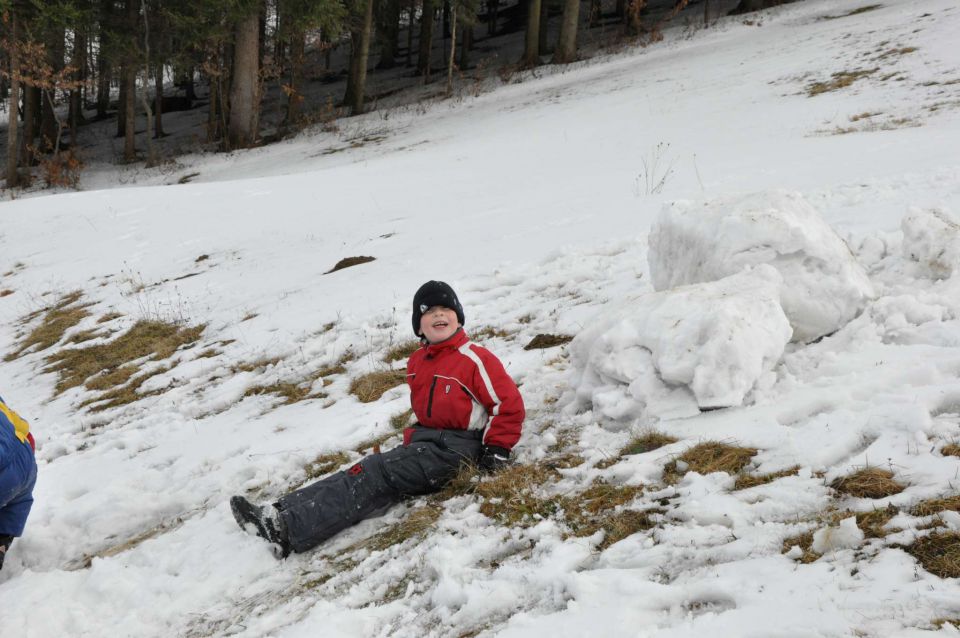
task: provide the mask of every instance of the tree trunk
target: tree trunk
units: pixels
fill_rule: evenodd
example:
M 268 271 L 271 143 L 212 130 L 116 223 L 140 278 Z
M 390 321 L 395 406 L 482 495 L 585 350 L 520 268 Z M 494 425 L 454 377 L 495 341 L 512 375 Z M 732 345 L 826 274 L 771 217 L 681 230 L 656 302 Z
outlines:
M 456 47 L 457 21 L 457 7 L 456 0 L 452 0 L 451 15 L 450 22 L 451 40 L 448 64 L 446 91 L 447 96 L 452 95 L 452 86 Z
M 239 21 L 235 28 L 235 40 L 229 99 L 228 148 L 233 149 L 250 147 L 256 141 L 259 121 L 259 49 L 260 13 L 258 9 Z
M 470 64 L 470 52 L 473 46 L 474 32 L 474 26 L 472 23 L 463 25 L 461 41 L 460 56 L 458 65 L 461 70 L 469 69 Z
M 96 117 L 99 119 L 105 118 L 109 107 L 111 76 L 109 64 L 102 51 L 98 53 L 97 62 L 98 71 L 97 86 Z
M 377 65 L 377 69 L 389 69 L 395 67 L 398 45 L 400 10 L 400 0 L 387 0 L 383 10 L 383 17 L 378 31 L 381 47 L 379 61 Z
M 373 18 L 374 0 L 366 0 L 362 29 L 351 33 L 352 52 L 351 57 L 351 81 L 348 87 L 349 91 L 345 98 L 345 103 L 351 110 L 351 115 L 357 115 L 363 113 L 364 107 L 364 95 L 370 44 L 373 27 Z
M 409 18 L 407 24 L 407 45 L 406 66 L 408 67 L 412 66 L 412 56 L 414 21 L 416 10 L 416 0 L 410 0 L 409 9 Z
M 209 96 L 207 130 L 207 141 L 212 142 L 221 138 L 219 125 L 220 119 L 219 109 L 220 111 L 219 97 L 220 95 L 219 76 L 209 76 Z
M 488 25 L 487 32 L 488 36 L 494 36 L 496 33 L 496 27 L 498 18 L 499 0 L 487 0 L 486 4 L 487 8 Z
M 709 7 L 709 0 L 704 0 L 704 28 L 709 27 L 709 18 L 710 14 Z
M 135 134 L 136 94 L 136 83 L 137 67 L 132 61 L 125 65 L 123 82 L 125 89 L 123 106 L 124 132 L 124 161 L 129 163 L 136 160 Z
M 577 51 L 576 43 L 579 19 L 580 0 L 565 0 L 560 33 L 557 48 L 553 57 L 553 63 L 558 64 L 566 64 L 572 62 L 576 59 Z
M 529 0 L 528 8 L 527 23 L 525 42 L 525 51 L 520 65 L 527 67 L 533 67 L 539 65 L 539 36 L 541 4 L 541 0 Z
M 69 112 L 68 119 L 70 133 L 71 147 L 76 147 L 79 123 L 84 121 L 82 110 L 83 105 L 82 94 L 82 84 L 87 75 L 86 66 L 86 51 L 87 45 L 86 38 L 81 32 L 74 32 L 74 40 L 73 57 L 71 62 L 76 68 L 74 79 L 77 84 L 70 92 Z
M 8 107 L 7 154 L 6 186 L 10 189 L 19 185 L 18 138 L 18 114 L 20 98 L 20 70 L 19 53 L 17 49 L 18 31 L 18 19 L 16 11 L 10 11 L 10 38 L 12 46 L 10 48 L 10 91 Z
M 602 13 L 602 4 L 601 0 L 590 0 L 590 6 L 589 27 L 592 28 L 599 26 Z
M 549 12 L 549 4 L 548 0 L 541 0 L 540 20 L 539 31 L 539 54 L 545 55 L 553 52 L 548 42 Z
M 41 137 L 39 147 L 41 151 L 47 153 L 54 150 L 55 142 L 59 136 L 59 122 L 55 112 L 53 103 L 55 88 L 44 88 L 41 110 Z M 63 28 L 52 28 L 47 35 L 47 61 L 54 74 L 63 69 L 65 52 L 64 47 L 64 41 L 65 33 Z
M 166 136 L 162 124 L 163 102 L 164 89 L 163 82 L 163 75 L 164 65 L 161 63 L 156 66 L 155 77 L 155 105 L 154 109 L 155 121 L 155 132 L 154 137 L 158 139 Z
M 289 45 L 289 91 L 287 99 L 286 125 L 295 127 L 299 124 L 302 103 L 304 98 L 301 93 L 303 68 L 305 55 L 305 31 L 298 26 L 292 36 Z
M 22 87 L 24 107 L 23 112 L 23 128 L 20 143 L 20 160 L 23 166 L 32 166 L 35 153 L 33 147 L 37 129 L 41 92 L 39 87 L 27 85 Z
M 419 47 L 419 53 L 417 66 L 417 70 L 424 78 L 425 82 L 429 82 L 430 68 L 430 59 L 431 55 L 434 15 L 434 7 L 433 0 L 423 0 L 423 6 L 421 20 Z
M 125 79 L 126 77 L 126 64 L 120 66 L 120 83 L 118 93 L 117 124 L 117 133 L 116 137 L 125 137 L 126 121 L 125 109 L 127 88 Z

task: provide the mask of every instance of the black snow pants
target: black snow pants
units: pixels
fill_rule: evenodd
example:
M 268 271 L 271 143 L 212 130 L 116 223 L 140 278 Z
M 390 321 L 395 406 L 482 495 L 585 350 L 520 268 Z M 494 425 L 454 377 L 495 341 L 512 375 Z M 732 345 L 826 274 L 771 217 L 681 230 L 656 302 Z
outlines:
M 389 507 L 406 497 L 431 493 L 439 490 L 454 477 L 463 462 L 477 463 L 482 445 L 482 430 L 439 430 L 415 425 L 409 444 L 367 457 L 345 471 L 341 471 L 284 496 L 277 503 L 293 552 L 304 552 L 364 519 L 381 514 Z

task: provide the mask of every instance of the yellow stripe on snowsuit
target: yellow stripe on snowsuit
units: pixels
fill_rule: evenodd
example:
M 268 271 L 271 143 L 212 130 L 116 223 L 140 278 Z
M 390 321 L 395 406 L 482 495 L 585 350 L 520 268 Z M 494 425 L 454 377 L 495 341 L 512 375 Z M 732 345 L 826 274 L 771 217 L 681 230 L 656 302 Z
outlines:
M 29 432 L 29 423 L 2 402 L 0 402 L 0 411 L 9 421 L 13 425 L 16 437 L 23 443 L 27 443 L 27 436 Z

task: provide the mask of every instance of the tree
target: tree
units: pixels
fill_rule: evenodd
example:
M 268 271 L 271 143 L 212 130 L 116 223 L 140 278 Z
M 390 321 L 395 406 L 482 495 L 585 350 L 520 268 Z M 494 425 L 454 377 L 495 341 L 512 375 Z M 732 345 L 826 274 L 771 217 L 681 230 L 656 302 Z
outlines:
M 234 48 L 231 80 L 228 128 L 228 148 L 232 149 L 249 147 L 253 145 L 258 135 L 260 90 L 259 73 L 259 49 L 260 15 L 259 6 L 255 4 L 236 20 L 234 30 Z
M 421 18 L 419 45 L 419 52 L 417 66 L 417 70 L 424 78 L 424 82 L 429 82 L 430 68 L 430 58 L 432 47 L 433 26 L 435 9 L 434 0 L 423 0 Z
M 354 115 L 363 113 L 364 107 L 364 97 L 370 42 L 372 38 L 374 0 L 361 0 L 359 7 L 363 12 L 362 17 L 356 15 L 351 22 L 351 55 L 350 76 L 344 101 Z
M 525 48 L 523 56 L 521 60 L 521 65 L 525 67 L 533 67 L 539 65 L 540 23 L 541 0 L 528 0 L 527 24 L 525 38 Z
M 566 64 L 572 62 L 576 59 L 577 51 L 577 33 L 579 21 L 579 16 L 580 0 L 565 0 L 558 44 L 552 60 L 554 64 Z
M 20 182 L 19 170 L 18 127 L 19 129 L 18 112 L 20 97 L 20 70 L 18 9 L 14 5 L 4 17 L 4 22 L 9 22 L 9 41 L 6 47 L 9 52 L 10 70 L 10 92 L 8 105 L 8 123 L 6 185 L 9 189 L 18 186 Z

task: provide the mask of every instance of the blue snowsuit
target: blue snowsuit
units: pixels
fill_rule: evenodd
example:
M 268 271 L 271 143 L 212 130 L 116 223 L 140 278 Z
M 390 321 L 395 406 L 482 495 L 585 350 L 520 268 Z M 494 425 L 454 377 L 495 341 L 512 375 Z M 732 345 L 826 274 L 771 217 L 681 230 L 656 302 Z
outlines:
M 34 454 L 33 443 L 28 424 L 4 403 L 0 397 L 0 536 L 21 536 L 33 502 L 33 491 L 37 476 L 37 467 Z

